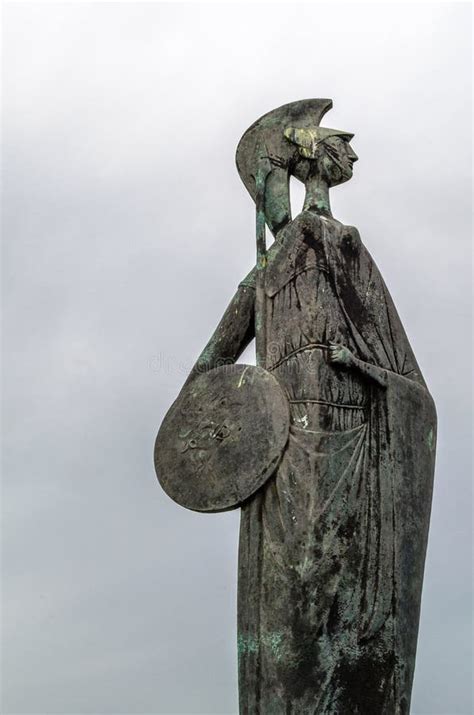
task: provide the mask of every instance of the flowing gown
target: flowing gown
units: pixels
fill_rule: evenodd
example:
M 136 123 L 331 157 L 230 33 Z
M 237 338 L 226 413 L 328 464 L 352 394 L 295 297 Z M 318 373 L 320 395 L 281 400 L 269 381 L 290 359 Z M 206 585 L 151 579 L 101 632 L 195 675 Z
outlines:
M 305 211 L 287 227 L 280 243 L 271 253 L 265 277 L 266 366 L 285 388 L 290 404 L 291 424 L 288 445 L 275 475 L 242 508 L 239 557 L 238 634 L 240 715 L 352 714 L 408 713 L 427 527 L 418 521 L 428 512 L 431 498 L 432 460 L 429 432 L 436 425 L 432 403 L 395 310 L 378 271 L 361 243 L 356 229 Z M 356 371 L 328 362 L 329 342 L 345 344 L 357 357 L 387 370 L 389 381 L 386 389 Z M 410 495 L 403 484 L 415 478 L 420 473 L 416 504 L 409 515 L 399 518 L 398 505 Z M 403 418 L 403 410 L 416 404 L 417 418 L 408 418 L 402 435 L 390 422 Z M 414 436 L 422 444 L 407 456 L 406 440 Z M 415 556 L 406 557 L 409 539 L 414 539 Z M 255 271 L 243 283 L 245 288 L 255 285 Z

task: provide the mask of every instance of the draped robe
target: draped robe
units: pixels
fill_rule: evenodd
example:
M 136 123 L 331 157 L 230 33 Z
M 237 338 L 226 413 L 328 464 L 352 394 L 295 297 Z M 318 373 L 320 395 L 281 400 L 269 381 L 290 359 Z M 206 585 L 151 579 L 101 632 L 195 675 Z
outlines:
M 239 691 L 241 715 L 324 715 L 356 713 L 374 715 L 409 712 L 433 480 L 437 414 L 391 298 L 376 265 L 362 243 L 357 230 L 306 210 L 285 228 L 270 251 L 265 277 L 264 313 L 266 340 L 265 366 L 278 378 L 290 401 L 291 425 L 288 443 L 276 474 L 242 506 L 239 554 L 238 615 Z M 219 358 L 235 359 L 252 336 L 256 269 L 245 279 L 199 362 L 210 368 Z M 344 343 L 358 359 L 385 371 L 386 388 L 354 369 L 329 363 L 328 342 Z

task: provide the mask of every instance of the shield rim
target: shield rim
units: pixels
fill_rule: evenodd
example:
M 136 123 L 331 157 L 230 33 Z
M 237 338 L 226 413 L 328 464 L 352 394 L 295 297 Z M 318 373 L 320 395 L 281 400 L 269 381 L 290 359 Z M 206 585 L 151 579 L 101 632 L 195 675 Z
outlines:
M 282 399 L 282 404 L 286 406 L 285 414 L 282 419 L 284 439 L 277 455 L 262 469 L 259 478 L 255 480 L 253 489 L 243 498 L 236 502 L 228 503 L 222 506 L 215 506 L 211 508 L 204 508 L 179 501 L 168 490 L 160 477 L 160 471 L 158 467 L 158 458 L 160 434 L 167 419 L 171 415 L 182 395 L 182 391 L 165 414 L 157 434 L 154 447 L 154 464 L 157 480 L 163 490 L 172 501 L 184 508 L 199 513 L 221 513 L 239 508 L 263 486 L 277 469 L 282 459 L 288 441 L 290 429 L 290 405 L 284 389 L 273 374 L 261 366 L 251 365 L 240 363 L 235 363 L 231 366 L 227 365 L 218 366 L 196 376 L 195 381 L 202 377 L 208 377 L 210 373 L 229 371 L 230 366 L 238 374 L 242 373 L 250 368 L 254 372 L 264 373 L 266 377 L 270 377 L 274 387 L 279 391 Z M 191 382 L 184 386 L 188 387 L 193 383 Z

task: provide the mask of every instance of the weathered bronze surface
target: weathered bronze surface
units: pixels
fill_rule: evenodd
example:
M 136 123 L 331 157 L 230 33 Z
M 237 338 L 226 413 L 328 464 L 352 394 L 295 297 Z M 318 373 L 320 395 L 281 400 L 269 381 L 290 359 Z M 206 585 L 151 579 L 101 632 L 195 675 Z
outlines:
M 240 364 L 217 367 L 197 377 L 180 394 L 163 421 L 155 444 L 155 468 L 161 485 L 168 495 L 182 506 L 198 511 L 213 512 L 235 508 L 252 495 L 274 472 L 280 461 L 288 438 L 290 417 L 288 401 L 276 378 L 269 372 L 258 367 Z
M 407 714 L 410 708 L 424 564 L 430 514 L 436 438 L 436 410 L 390 295 L 356 228 L 338 222 L 330 211 L 329 188 L 350 179 L 356 156 L 350 144 L 352 133 L 319 127 L 320 120 L 333 103 L 325 98 L 290 103 L 263 116 L 245 133 L 237 149 L 237 165 L 242 179 L 257 207 L 257 262 L 242 283 L 189 377 L 184 392 L 222 362 L 234 362 L 255 336 L 258 365 L 272 375 L 285 393 L 290 417 L 289 435 L 278 465 L 254 494 L 241 503 L 238 600 L 239 691 L 241 715 Z M 289 179 L 293 175 L 306 184 L 304 211 L 292 218 L 289 197 Z M 174 485 L 183 473 L 179 461 L 162 457 Z M 267 252 L 264 227 L 268 225 L 276 240 Z M 258 452 L 256 441 L 247 438 L 241 451 Z M 239 502 L 239 476 L 227 504 Z M 192 509 L 208 498 L 196 488 Z M 248 465 L 259 463 L 254 455 L 241 472 L 248 481 Z

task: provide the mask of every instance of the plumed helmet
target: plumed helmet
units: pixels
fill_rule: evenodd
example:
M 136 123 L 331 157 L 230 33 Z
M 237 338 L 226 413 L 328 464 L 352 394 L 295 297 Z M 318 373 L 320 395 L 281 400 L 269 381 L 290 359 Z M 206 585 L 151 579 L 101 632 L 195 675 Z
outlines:
M 305 158 L 315 158 L 317 154 L 317 150 L 320 144 L 329 138 L 336 136 L 342 137 L 350 141 L 354 135 L 344 131 L 322 127 L 298 128 L 293 126 L 287 127 L 284 131 L 284 136 L 290 141 L 298 147 L 300 155 Z
M 266 179 L 264 210 L 267 224 L 274 235 L 291 219 L 289 188 L 289 178 L 293 163 L 300 157 L 312 158 L 318 144 L 331 136 L 341 136 L 352 138 L 352 134 L 342 131 L 319 127 L 320 122 L 325 113 L 332 107 L 332 99 L 314 98 L 288 103 L 265 114 L 252 124 L 242 137 L 236 150 L 236 161 L 238 172 L 252 199 L 256 201 L 257 189 L 256 177 L 259 167 L 263 161 L 271 163 L 271 170 Z

